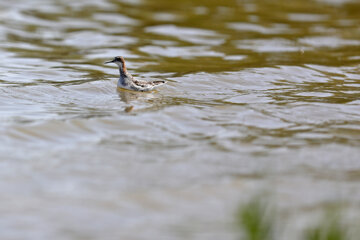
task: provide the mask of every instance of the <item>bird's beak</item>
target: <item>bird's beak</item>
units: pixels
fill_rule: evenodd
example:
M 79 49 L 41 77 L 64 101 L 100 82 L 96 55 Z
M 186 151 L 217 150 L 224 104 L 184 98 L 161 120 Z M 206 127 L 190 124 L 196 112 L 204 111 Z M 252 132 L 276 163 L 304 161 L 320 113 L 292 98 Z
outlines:
M 104 64 L 111 63 L 115 62 L 113 61 L 115 60 L 109 60 L 111 61 L 104 62 Z

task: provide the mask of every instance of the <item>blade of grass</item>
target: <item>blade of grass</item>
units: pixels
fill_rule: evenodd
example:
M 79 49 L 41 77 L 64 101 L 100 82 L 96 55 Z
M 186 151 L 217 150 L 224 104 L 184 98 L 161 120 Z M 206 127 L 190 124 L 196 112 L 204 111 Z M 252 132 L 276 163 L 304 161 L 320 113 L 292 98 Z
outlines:
M 240 207 L 237 213 L 237 223 L 238 227 L 242 230 L 243 236 L 242 240 L 269 240 L 273 239 L 273 235 L 275 223 L 274 216 L 271 216 L 273 212 L 270 208 L 268 204 L 259 196 L 257 196 L 244 205 Z
M 341 220 L 338 211 L 334 210 L 328 210 L 328 211 L 324 216 L 322 220 L 314 227 L 307 230 L 305 236 L 305 240 L 349 240 L 347 227 L 341 223 Z

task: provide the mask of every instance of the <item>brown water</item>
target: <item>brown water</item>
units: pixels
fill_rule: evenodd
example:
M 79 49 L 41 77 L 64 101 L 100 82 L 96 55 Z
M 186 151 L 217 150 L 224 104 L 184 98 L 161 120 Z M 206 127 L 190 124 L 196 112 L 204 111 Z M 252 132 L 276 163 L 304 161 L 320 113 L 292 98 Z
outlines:
M 355 0 L 303 0 L 281 1 L 183 0 L 179 1 L 157 0 L 31 0 L 16 0 L 0 2 L 0 166 L 0 214 L 0 239 L 217 239 L 236 239 L 232 223 L 234 211 L 240 201 L 263 189 L 271 190 L 295 229 L 301 228 L 314 207 L 336 200 L 341 200 L 358 209 L 360 200 L 360 2 Z M 117 68 L 102 64 L 117 55 L 125 56 L 130 73 L 142 79 L 168 79 L 166 85 L 150 93 L 139 93 L 116 90 Z

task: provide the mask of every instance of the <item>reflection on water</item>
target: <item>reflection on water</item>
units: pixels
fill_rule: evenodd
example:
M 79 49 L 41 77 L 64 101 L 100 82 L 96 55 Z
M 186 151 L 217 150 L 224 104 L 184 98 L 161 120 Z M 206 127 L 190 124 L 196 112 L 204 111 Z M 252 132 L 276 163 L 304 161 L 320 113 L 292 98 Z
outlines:
M 59 0 L 20 0 L 0 3 L 0 144 L 0 190 L 7 193 L 0 201 L 2 239 L 150 239 L 162 238 L 167 239 L 234 239 L 231 223 L 232 214 L 238 202 L 264 186 L 274 191 L 283 209 L 298 208 L 305 219 L 309 208 L 336 199 L 344 199 L 355 208 L 359 200 L 360 114 L 360 16 L 360 5 L 357 1 L 329 0 L 284 1 L 184 0 L 178 2 L 161 0 L 83 0 L 77 1 Z M 113 66 L 105 66 L 103 62 L 118 55 L 124 56 L 133 75 L 141 79 L 169 81 L 161 88 L 148 94 L 115 89 L 119 71 Z M 305 223 L 288 213 L 288 220 L 298 227 Z
M 117 91 L 120 98 L 123 102 L 128 104 L 132 102 L 133 101 L 140 99 L 144 100 L 148 95 L 149 97 L 149 93 L 144 93 L 140 92 L 130 91 L 123 89 L 117 88 Z

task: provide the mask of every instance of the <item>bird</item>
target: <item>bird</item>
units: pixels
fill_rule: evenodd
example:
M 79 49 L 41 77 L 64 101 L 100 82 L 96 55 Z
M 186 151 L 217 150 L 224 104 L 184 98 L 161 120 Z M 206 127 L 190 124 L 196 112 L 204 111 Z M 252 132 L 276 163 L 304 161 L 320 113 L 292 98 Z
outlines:
M 140 91 L 142 92 L 149 91 L 153 89 L 166 83 L 166 81 L 162 80 L 148 81 L 138 80 L 136 79 L 128 72 L 126 67 L 124 58 L 121 56 L 116 56 L 112 60 L 105 62 L 105 64 L 112 63 L 118 64 L 120 75 L 117 85 L 120 88 L 136 91 Z

